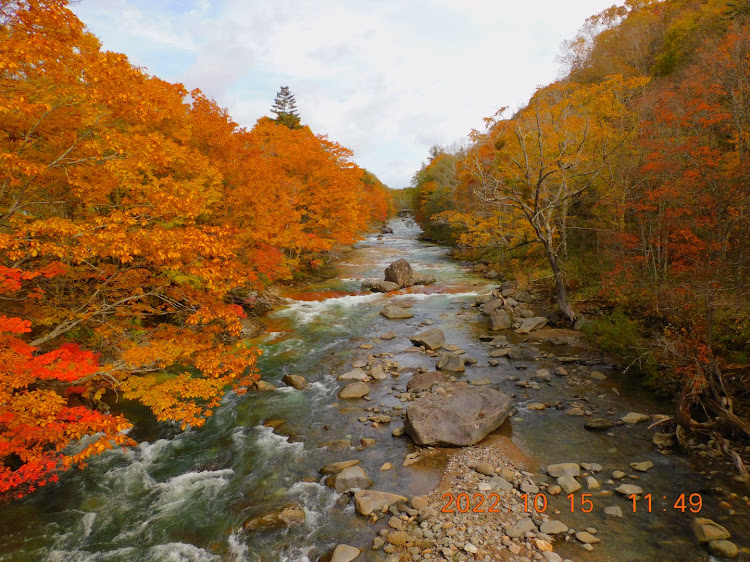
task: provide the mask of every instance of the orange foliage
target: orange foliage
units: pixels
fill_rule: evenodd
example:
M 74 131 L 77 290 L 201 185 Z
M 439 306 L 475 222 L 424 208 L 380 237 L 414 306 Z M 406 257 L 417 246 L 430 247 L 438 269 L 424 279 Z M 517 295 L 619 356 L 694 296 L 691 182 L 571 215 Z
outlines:
M 188 93 L 182 85 L 167 83 L 131 65 L 124 55 L 106 52 L 62 0 L 2 2 L 0 45 L 0 263 L 13 266 L 0 268 L 0 294 L 4 313 L 0 318 L 0 493 L 21 493 L 51 478 L 53 473 L 114 445 L 129 443 L 121 431 L 130 426 L 123 417 L 106 415 L 101 397 L 113 390 L 149 406 L 159 420 L 174 420 L 183 425 L 201 426 L 229 387 L 241 391 L 257 379 L 257 350 L 237 342 L 244 310 L 231 303 L 230 294 L 318 263 L 335 244 L 350 243 L 387 209 L 387 192 L 363 181 L 363 171 L 352 164 L 350 151 L 305 129 L 291 130 L 264 117 L 250 132 L 237 126 L 226 112 L 197 90 Z M 62 452 L 72 440 L 102 432 L 75 455 Z

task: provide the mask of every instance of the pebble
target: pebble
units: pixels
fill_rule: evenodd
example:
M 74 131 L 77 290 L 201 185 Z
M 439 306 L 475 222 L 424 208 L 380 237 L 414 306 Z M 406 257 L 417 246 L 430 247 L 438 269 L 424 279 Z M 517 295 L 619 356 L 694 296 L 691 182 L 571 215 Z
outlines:
M 643 462 L 636 462 L 630 463 L 630 467 L 634 470 L 642 472 L 646 472 L 655 465 L 650 461 L 645 461 Z

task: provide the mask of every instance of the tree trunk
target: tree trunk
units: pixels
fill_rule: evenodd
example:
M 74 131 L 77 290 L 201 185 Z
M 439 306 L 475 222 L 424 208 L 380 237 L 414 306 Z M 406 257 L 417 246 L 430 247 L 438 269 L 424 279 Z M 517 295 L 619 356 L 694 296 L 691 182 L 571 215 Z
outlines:
M 568 301 L 567 292 L 563 271 L 560 261 L 549 242 L 545 242 L 548 258 L 554 275 L 558 308 L 571 323 L 574 323 L 577 317 Z

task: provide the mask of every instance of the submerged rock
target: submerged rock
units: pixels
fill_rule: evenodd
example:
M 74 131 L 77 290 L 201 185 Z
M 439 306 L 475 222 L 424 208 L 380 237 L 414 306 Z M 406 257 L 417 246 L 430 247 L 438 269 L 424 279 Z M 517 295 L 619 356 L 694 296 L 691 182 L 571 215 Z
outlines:
M 305 511 L 301 504 L 295 502 L 263 515 L 256 516 L 247 520 L 244 525 L 246 530 L 277 530 L 304 523 L 305 521 Z
M 488 434 L 498 428 L 505 420 L 513 404 L 510 397 L 496 390 L 486 387 L 459 387 L 455 385 L 448 385 L 446 394 L 432 394 L 417 399 L 408 406 L 405 421 L 405 429 L 416 444 L 425 446 L 429 445 L 466 446 L 479 442 Z

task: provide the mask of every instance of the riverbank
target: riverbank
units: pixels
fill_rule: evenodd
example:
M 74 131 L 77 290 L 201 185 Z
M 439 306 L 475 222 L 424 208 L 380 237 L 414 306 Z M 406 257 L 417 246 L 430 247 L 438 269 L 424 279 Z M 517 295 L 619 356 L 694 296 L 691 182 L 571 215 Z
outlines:
M 670 456 L 675 437 L 662 429 L 659 423 L 669 416 L 656 413 L 626 412 L 618 419 L 613 405 L 606 409 L 599 403 L 604 396 L 588 397 L 581 394 L 598 393 L 609 376 L 591 366 L 610 372 L 621 366 L 603 363 L 605 359 L 580 346 L 580 332 L 544 330 L 516 339 L 515 343 L 486 351 L 487 363 L 476 361 L 479 369 L 469 368 L 466 377 L 474 383 L 495 385 L 500 381 L 471 377 L 484 367 L 502 367 L 515 363 L 515 369 L 522 374 L 529 373 L 529 360 L 545 363 L 560 362 L 553 370 L 535 369 L 528 378 L 506 373 L 505 379 L 517 388 L 513 398 L 521 398 L 521 414 L 533 416 L 547 409 L 580 421 L 579 432 L 604 435 L 615 443 L 621 428 L 641 442 L 645 435 L 651 442 L 641 456 L 609 466 L 593 461 L 567 463 L 574 474 L 560 475 L 546 471 L 535 461 L 526 458 L 528 471 L 507 461 L 508 447 L 523 455 L 507 437 L 500 455 L 493 446 L 480 445 L 451 453 L 440 486 L 425 498 L 417 496 L 384 514 L 387 525 L 372 542 L 371 548 L 390 556 L 389 560 L 421 559 L 497 560 L 562 560 L 553 549 L 578 560 L 642 560 L 634 552 L 621 558 L 622 540 L 608 541 L 607 532 L 600 536 L 596 525 L 616 527 L 618 519 L 626 518 L 635 493 L 641 502 L 647 493 L 652 500 L 656 494 L 637 485 L 656 465 L 653 461 L 637 459 L 655 455 Z M 709 553 L 688 542 L 690 524 L 678 542 L 650 530 L 665 552 L 659 556 L 666 560 L 707 559 Z M 531 396 L 543 386 L 552 388 L 563 386 L 566 393 L 572 390 L 584 391 L 567 395 L 558 392 L 554 401 L 533 401 Z M 403 408 L 378 410 L 359 419 L 377 425 L 383 412 L 389 421 L 403 416 Z M 697 503 L 700 492 L 678 494 L 671 485 L 668 492 L 676 497 L 670 508 L 679 510 L 680 497 Z M 493 493 L 497 518 L 483 514 L 476 502 L 485 501 Z M 380 354 L 373 339 L 370 361 L 358 364 L 368 370 Z M 456 316 L 476 316 L 474 303 L 466 303 Z M 573 494 L 574 508 L 566 524 L 564 514 L 569 492 Z M 747 504 L 747 498 L 728 492 L 724 499 Z M 551 351 L 529 352 L 553 344 L 565 353 L 559 355 Z M 563 490 L 555 481 L 563 475 L 574 479 Z M 464 503 L 446 507 L 446 501 L 460 497 Z M 400 399 L 410 402 L 419 396 L 400 393 Z M 712 545 L 714 552 L 723 546 L 731 553 L 733 545 Z M 451 354 L 464 355 L 465 351 L 454 345 Z M 537 497 L 540 509 L 534 508 L 531 496 Z M 652 431 L 650 424 L 636 425 L 645 422 L 656 422 L 656 431 Z M 415 373 L 428 371 L 430 366 L 418 367 Z M 618 384 L 609 388 L 619 397 Z M 398 338 L 398 332 L 388 334 L 390 340 Z M 637 510 L 630 518 L 644 518 Z M 616 446 L 607 450 L 610 455 L 617 452 Z M 697 507 L 687 502 L 687 512 Z M 487 302 L 487 297 L 480 297 L 479 303 Z M 382 518 L 369 516 L 374 523 Z

